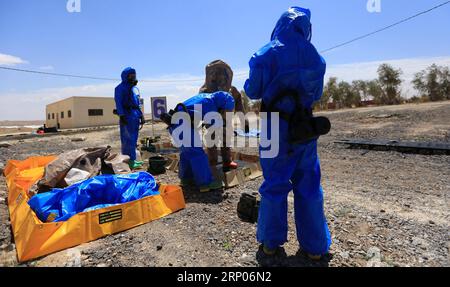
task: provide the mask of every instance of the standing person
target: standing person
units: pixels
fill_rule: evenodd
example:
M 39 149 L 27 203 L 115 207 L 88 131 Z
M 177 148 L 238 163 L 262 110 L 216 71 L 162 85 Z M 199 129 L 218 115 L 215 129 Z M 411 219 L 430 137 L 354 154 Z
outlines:
M 178 112 L 184 112 L 188 114 L 191 122 L 190 127 L 190 134 L 191 142 L 187 144 L 183 142 L 180 145 L 180 151 L 179 176 L 182 185 L 196 185 L 200 190 L 200 192 L 207 192 L 213 190 L 223 188 L 222 183 L 214 180 L 208 162 L 208 158 L 204 150 L 202 145 L 196 147 L 195 143 L 202 143 L 198 129 L 195 125 L 194 118 L 194 113 L 200 113 L 199 109 L 201 106 L 201 120 L 208 112 L 218 112 L 223 115 L 227 112 L 233 111 L 234 105 L 234 99 L 228 92 L 216 92 L 214 93 L 201 93 L 177 105 L 174 111 L 171 111 L 170 114 L 164 114 L 160 117 L 169 127 L 169 133 L 173 136 L 174 130 L 178 128 L 181 124 L 172 124 L 171 119 L 172 115 Z M 183 140 L 185 135 L 184 130 L 179 139 L 174 138 L 174 141 Z
M 323 192 L 320 184 L 321 178 L 319 159 L 317 153 L 317 139 L 310 139 L 301 143 L 293 143 L 286 115 L 298 115 L 306 110 L 310 115 L 313 103 L 319 100 L 322 95 L 326 63 L 311 43 L 312 31 L 310 10 L 298 7 L 291 7 L 281 17 L 277 23 L 271 37 L 271 42 L 254 54 L 250 61 L 250 75 L 245 84 L 245 90 L 250 99 L 262 99 L 264 107 L 269 108 L 268 112 L 278 111 L 280 116 L 279 135 L 279 154 L 274 158 L 260 158 L 263 171 L 264 181 L 260 188 L 261 200 L 258 222 L 257 235 L 258 241 L 262 243 L 264 253 L 268 255 L 274 255 L 277 248 L 287 242 L 287 234 L 288 226 L 287 217 L 288 193 L 293 189 L 294 197 L 295 217 L 297 236 L 301 249 L 313 260 L 318 260 L 328 252 L 331 242 L 329 231 L 323 208 Z M 279 98 L 284 92 L 293 98 Z M 270 132 L 270 112 L 269 114 L 268 128 Z
M 230 66 L 225 62 L 221 60 L 214 60 L 205 67 L 205 74 L 206 76 L 204 85 L 200 89 L 200 93 L 214 93 L 219 91 L 228 92 L 233 96 L 235 103 L 234 112 L 244 112 L 241 95 L 236 88 L 232 86 L 233 72 Z M 223 171 L 226 172 L 238 168 L 238 164 L 232 160 L 231 148 L 226 146 L 226 128 L 224 128 L 223 140 L 221 149 L 221 153 L 223 165 Z M 218 162 L 218 148 L 215 146 L 207 149 L 208 153 L 209 165 L 216 166 Z M 224 116 L 224 124 L 226 120 Z
M 145 122 L 141 107 L 139 90 L 136 85 L 137 85 L 138 81 L 136 77 L 136 71 L 132 68 L 128 67 L 122 71 L 121 76 L 122 81 L 115 89 L 115 99 L 117 114 L 120 118 L 120 126 L 121 146 L 122 154 L 130 156 L 130 160 L 129 164 L 131 169 L 137 169 L 143 166 L 143 161 L 136 161 L 136 150 L 140 126 L 144 124 Z

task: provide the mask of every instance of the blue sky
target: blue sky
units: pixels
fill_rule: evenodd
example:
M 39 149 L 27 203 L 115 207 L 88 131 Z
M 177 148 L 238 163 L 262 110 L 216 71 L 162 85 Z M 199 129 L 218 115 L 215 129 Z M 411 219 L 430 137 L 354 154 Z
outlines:
M 118 78 L 122 69 L 127 66 L 136 67 L 140 79 L 181 79 L 203 77 L 204 65 L 212 60 L 221 58 L 228 62 L 236 72 L 241 74 L 247 71 L 248 61 L 252 54 L 269 40 L 272 30 L 281 13 L 294 4 L 312 9 L 313 43 L 321 50 L 391 23 L 443 2 L 445 0 L 381 0 L 381 13 L 369 13 L 366 8 L 367 0 L 311 0 L 299 1 L 275 0 L 81 0 L 81 13 L 68 13 L 66 6 L 67 0 L 41 0 L 37 1 L 21 0 L 0 0 L 0 65 L 27 69 Z M 335 50 L 324 55 L 329 67 L 329 76 L 331 71 L 342 78 L 366 78 L 373 75 L 374 65 L 365 70 L 358 69 L 358 65 L 386 61 L 405 64 L 411 70 L 405 73 L 409 77 L 415 68 L 419 69 L 435 61 L 448 66 L 450 55 L 450 4 L 442 8 L 372 37 Z M 43 119 L 45 104 L 72 95 L 112 96 L 115 83 L 59 77 L 40 76 L 0 70 L 0 120 Z M 169 104 L 194 94 L 202 82 L 186 82 L 180 83 L 143 85 L 140 90 L 145 98 L 164 95 L 170 97 Z M 236 86 L 241 89 L 245 76 L 236 77 Z

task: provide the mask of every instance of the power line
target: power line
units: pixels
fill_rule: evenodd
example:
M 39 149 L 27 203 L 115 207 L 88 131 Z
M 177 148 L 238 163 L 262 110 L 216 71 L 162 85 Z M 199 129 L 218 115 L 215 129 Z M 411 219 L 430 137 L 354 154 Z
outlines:
M 16 71 L 29 73 L 40 74 L 55 76 L 61 76 L 75 78 L 89 79 L 96 80 L 114 81 L 118 81 L 118 79 L 101 77 L 87 76 L 81 75 L 67 74 L 57 73 L 47 72 L 32 70 L 22 69 L 7 67 L 0 66 L 0 69 Z M 160 83 L 184 82 L 202 81 L 205 79 L 201 78 L 190 78 L 192 79 L 188 79 L 166 80 L 140 80 L 141 82 Z
M 322 54 L 326 53 L 330 51 L 347 45 L 360 40 L 366 38 L 394 27 L 437 9 L 442 7 L 450 3 L 450 1 L 446 1 L 427 10 L 418 13 L 414 15 L 374 31 L 342 43 L 321 51 Z M 55 76 L 59 76 L 75 78 L 88 79 L 96 80 L 115 81 L 119 81 L 116 79 L 103 77 L 99 77 L 79 75 L 47 72 L 32 70 L 22 69 L 0 66 L 0 69 L 7 70 L 22 72 Z M 163 80 L 141 80 L 141 82 L 154 83 L 167 83 L 190 82 L 194 82 L 203 81 L 205 78 L 193 78 L 189 79 Z M 247 75 L 247 73 L 239 73 L 234 76 L 240 76 Z
M 366 34 L 345 42 L 329 48 L 321 51 L 321 53 L 326 53 L 337 48 L 344 46 L 357 41 L 368 37 L 386 30 L 411 20 L 422 15 L 430 12 L 450 3 L 450 1 L 445 1 L 447 2 L 442 3 L 427 10 L 418 13 L 414 15 L 394 23 L 385 27 Z
M 99 77 L 68 74 L 58 73 L 46 72 L 34 70 L 23 69 L 15 68 L 0 66 L 0 69 L 7 70 L 30 73 L 47 75 L 56 76 L 60 76 L 76 78 L 87 79 L 97 80 L 112 81 L 118 81 L 118 79 L 112 78 Z M 189 79 L 185 79 L 163 80 L 165 79 L 157 80 L 140 80 L 140 82 L 157 83 L 163 83 L 186 82 L 191 82 L 204 81 L 204 78 L 191 78 Z M 234 75 L 237 76 L 247 75 L 247 73 L 238 73 Z
M 57 73 L 45 72 L 33 70 L 20 69 L 16 68 L 6 67 L 0 66 L 0 69 L 16 71 L 30 73 L 41 74 L 55 76 L 60 76 L 76 78 L 88 79 L 101 80 L 113 81 L 117 81 L 117 79 L 109 78 L 97 77 L 87 76 L 77 75 L 67 74 Z

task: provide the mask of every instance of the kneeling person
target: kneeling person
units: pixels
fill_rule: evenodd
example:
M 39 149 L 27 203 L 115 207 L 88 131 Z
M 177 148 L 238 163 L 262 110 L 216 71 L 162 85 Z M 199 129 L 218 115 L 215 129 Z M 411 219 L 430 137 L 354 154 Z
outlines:
M 173 136 L 174 130 L 182 125 L 180 123 L 174 124 L 171 121 L 171 116 L 178 112 L 185 112 L 190 115 L 191 125 L 190 131 L 191 139 L 189 144 L 182 142 L 180 145 L 180 153 L 179 176 L 182 185 L 187 185 L 194 184 L 199 187 L 201 192 L 207 192 L 211 190 L 223 188 L 222 183 L 214 180 L 210 168 L 208 158 L 202 146 L 195 146 L 195 143 L 202 143 L 198 130 L 193 121 L 195 113 L 200 113 L 197 109 L 201 107 L 201 120 L 208 112 L 215 112 L 224 113 L 233 111 L 235 103 L 233 98 L 228 92 L 218 92 L 214 93 L 201 93 L 189 99 L 182 103 L 178 104 L 174 111 L 169 114 L 164 114 L 161 118 L 165 123 L 169 125 L 169 133 Z M 179 138 L 174 138 L 175 142 L 179 140 L 183 141 L 184 133 L 183 131 Z

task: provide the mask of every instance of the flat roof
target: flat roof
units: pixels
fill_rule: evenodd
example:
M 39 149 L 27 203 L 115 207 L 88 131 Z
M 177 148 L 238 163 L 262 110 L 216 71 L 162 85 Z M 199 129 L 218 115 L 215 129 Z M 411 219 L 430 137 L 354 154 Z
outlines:
M 70 97 L 53 102 L 46 105 L 47 106 L 72 99 L 101 99 L 114 100 L 114 97 L 96 97 L 78 96 L 73 96 L 71 97 Z

